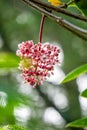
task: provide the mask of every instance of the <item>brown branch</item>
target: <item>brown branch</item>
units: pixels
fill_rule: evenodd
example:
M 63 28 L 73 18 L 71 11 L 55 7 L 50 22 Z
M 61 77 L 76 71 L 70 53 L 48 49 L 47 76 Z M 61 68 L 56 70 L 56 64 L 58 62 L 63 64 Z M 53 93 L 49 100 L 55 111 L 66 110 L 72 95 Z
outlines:
M 62 18 L 57 16 L 46 10 L 42 8 L 35 4 L 36 3 L 31 2 L 31 0 L 30 1 L 28 0 L 21 0 L 23 1 L 35 9 L 44 14 L 48 17 L 54 20 L 55 21 L 61 26 L 65 28 L 75 34 L 81 38 L 85 40 L 87 40 L 87 30 L 86 30 L 74 25 L 75 24 L 72 24 Z
M 38 6 L 43 8 L 49 11 L 56 11 L 56 12 L 64 14 L 77 19 L 80 20 L 85 21 L 83 22 L 87 22 L 87 17 L 85 17 L 81 15 L 74 14 L 62 8 L 67 6 L 66 5 L 65 3 L 65 6 L 60 6 L 58 7 L 50 5 L 40 0 L 27 0 L 33 2 L 38 5 Z

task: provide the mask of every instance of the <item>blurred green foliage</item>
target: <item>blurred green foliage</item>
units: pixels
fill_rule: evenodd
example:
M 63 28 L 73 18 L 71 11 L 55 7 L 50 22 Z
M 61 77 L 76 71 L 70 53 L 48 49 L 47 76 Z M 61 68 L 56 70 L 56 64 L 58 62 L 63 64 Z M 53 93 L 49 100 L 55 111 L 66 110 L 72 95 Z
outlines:
M 77 119 L 81 117 L 83 112 L 87 116 L 87 112 L 83 110 L 80 104 L 79 95 L 79 91 L 77 81 L 75 80 L 69 83 L 62 85 L 57 85 L 53 82 L 47 82 L 43 85 L 35 89 L 34 89 L 30 86 L 27 84 L 23 84 L 23 80 L 21 76 L 19 75 L 20 73 L 17 69 L 13 69 L 9 70 L 9 69 L 1 68 L 0 71 L 0 125 L 17 124 L 23 126 L 27 129 L 34 130 L 66 130 L 78 130 L 75 128 L 64 128 L 65 124 Z M 11 65 L 17 66 L 18 62 L 18 58 L 17 60 L 15 55 L 17 48 L 18 44 L 23 41 L 29 40 L 33 40 L 36 44 L 38 42 L 38 38 L 41 15 L 41 14 L 27 5 L 25 4 L 20 0 L 11 0 L 5 1 L 7 0 L 1 0 L 0 3 L 0 56 L 0 60 L 6 58 L 6 59 L 3 63 L 3 67 L 8 66 L 8 68 L 12 66 L 9 65 Z M 53 21 L 51 19 L 47 18 L 44 27 L 43 38 L 43 42 L 47 42 L 48 41 L 51 43 L 59 45 L 61 47 L 64 59 L 60 66 L 57 68 L 63 71 L 61 72 L 66 74 L 77 67 L 86 63 L 87 61 L 87 41 L 85 41 L 66 30 L 58 25 Z M 80 21 L 62 14 L 57 14 L 60 16 L 74 24 L 75 24 L 86 29 L 87 27 L 87 23 Z M 53 121 L 49 121 L 48 118 L 51 115 L 50 119 L 54 119 L 55 116 L 54 116 L 50 114 L 50 109 L 52 108 L 51 112 L 57 112 L 57 123 Z M 76 9 L 77 8 L 71 7 L 66 10 L 79 14 L 81 13 Z M 11 53 L 10 57 L 8 56 L 5 57 L 1 54 L 8 54 Z M 60 73 L 60 74 L 56 75 L 56 78 L 57 77 L 62 74 Z M 68 0 L 64 0 L 64 2 L 68 2 Z M 15 59 L 15 65 L 13 63 Z M 65 105 L 64 107 L 64 103 L 66 103 Z
M 25 128 L 20 126 L 12 125 L 14 126 L 5 126 L 1 128 L 0 129 L 1 130 L 25 130 Z
M 79 9 L 80 9 L 83 14 L 83 15 L 87 16 L 87 1 L 85 0 L 75 0 L 75 3 Z
M 19 63 L 19 59 L 15 54 L 11 53 L 0 53 L 0 69 L 3 68 L 10 68 L 8 69 L 13 68 L 17 68 Z

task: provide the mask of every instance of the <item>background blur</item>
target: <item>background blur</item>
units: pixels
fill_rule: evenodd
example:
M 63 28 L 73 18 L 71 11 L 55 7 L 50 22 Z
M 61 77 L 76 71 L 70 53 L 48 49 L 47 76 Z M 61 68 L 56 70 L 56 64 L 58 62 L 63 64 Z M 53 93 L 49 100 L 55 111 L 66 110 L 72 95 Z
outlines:
M 87 42 L 76 36 L 58 25 L 53 21 L 47 17 L 44 27 L 43 38 L 43 42 L 49 42 L 53 44 L 58 45 L 61 49 L 60 61 L 60 65 L 55 67 L 55 75 L 50 78 L 41 86 L 35 89 L 27 84 L 23 84 L 22 78 L 17 70 L 13 70 L 7 71 L 0 68 L 0 125 L 15 124 L 21 125 L 25 126 L 28 130 L 78 130 L 75 128 L 63 128 L 66 124 L 83 116 L 87 116 L 87 99 L 81 97 L 80 94 L 87 86 L 87 75 L 82 75 L 75 80 L 63 85 L 59 85 L 59 82 L 63 79 L 66 74 L 75 68 L 87 62 Z M 38 42 L 39 28 L 40 24 L 41 14 L 27 5 L 22 2 L 22 0 L 1 0 L 0 3 L 0 52 L 11 52 L 16 53 L 18 43 L 28 40 L 32 40 L 36 43 Z M 87 23 L 82 22 L 67 16 L 58 14 L 60 16 L 75 24 L 81 26 L 79 27 L 87 28 Z M 73 12 L 80 14 L 80 13 L 76 8 L 72 7 L 72 8 L 67 9 Z M 69 0 L 65 0 L 66 3 Z

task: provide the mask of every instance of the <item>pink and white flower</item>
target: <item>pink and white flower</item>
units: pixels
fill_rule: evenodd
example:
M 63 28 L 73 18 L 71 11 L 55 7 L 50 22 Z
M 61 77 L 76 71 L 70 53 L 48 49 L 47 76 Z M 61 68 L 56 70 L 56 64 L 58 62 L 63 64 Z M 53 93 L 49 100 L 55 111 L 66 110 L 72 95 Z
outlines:
M 24 78 L 24 81 L 29 83 L 30 85 L 35 87 L 38 84 L 39 85 L 43 83 L 46 79 L 46 77 L 49 77 L 52 73 L 53 75 L 54 65 L 59 62 L 58 58 L 59 52 L 60 54 L 60 49 L 57 47 L 48 43 L 43 43 L 45 44 L 40 43 L 40 42 L 36 44 L 33 43 L 33 41 L 25 41 L 27 42 L 22 42 L 22 43 L 18 45 L 18 49 L 16 53 L 16 55 L 20 57 L 21 59 L 21 61 L 19 65 L 19 69 L 22 70 L 22 74 Z

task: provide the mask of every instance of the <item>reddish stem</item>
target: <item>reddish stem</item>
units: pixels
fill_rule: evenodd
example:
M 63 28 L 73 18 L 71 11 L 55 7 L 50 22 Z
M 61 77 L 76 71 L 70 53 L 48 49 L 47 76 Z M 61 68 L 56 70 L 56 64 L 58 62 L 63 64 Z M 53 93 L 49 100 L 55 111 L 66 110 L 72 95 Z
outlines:
M 44 23 L 46 17 L 43 13 L 40 26 L 39 39 L 40 44 L 42 41 L 42 36 Z

